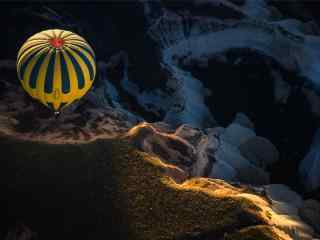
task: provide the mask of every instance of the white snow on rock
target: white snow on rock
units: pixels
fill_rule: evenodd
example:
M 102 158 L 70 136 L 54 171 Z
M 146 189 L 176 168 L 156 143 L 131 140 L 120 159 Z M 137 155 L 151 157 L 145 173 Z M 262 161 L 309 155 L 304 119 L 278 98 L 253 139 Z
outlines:
M 303 24 L 297 20 L 277 21 L 269 22 L 265 19 L 269 13 L 262 13 L 266 6 L 264 1 L 246 1 L 242 8 L 246 8 L 246 12 L 251 12 L 252 17 L 239 20 L 222 20 L 215 18 L 204 17 L 200 18 L 194 17 L 182 17 L 168 10 L 149 27 L 149 35 L 162 47 L 162 56 L 163 66 L 173 75 L 168 84 L 177 85 L 175 96 L 170 98 L 171 102 L 179 102 L 175 107 L 171 107 L 166 116 L 165 121 L 179 123 L 184 122 L 200 128 L 207 119 L 214 120 L 205 104 L 205 97 L 208 92 L 203 86 L 201 81 L 191 76 L 189 72 L 182 70 L 180 64 L 190 63 L 193 59 L 202 64 L 207 64 L 207 59 L 220 56 L 230 49 L 249 49 L 271 58 L 285 69 L 294 72 L 306 78 L 307 81 L 320 90 L 320 82 L 318 77 L 320 73 L 320 38 L 302 33 Z M 277 79 L 275 89 L 275 97 L 278 102 L 285 103 L 291 90 L 278 75 L 274 77 Z M 260 14 L 260 18 L 252 16 Z M 167 102 L 166 106 L 171 106 Z
M 221 55 L 231 49 L 249 49 L 271 58 L 287 70 L 295 72 L 299 75 L 305 77 L 308 82 L 312 83 L 315 87 L 320 88 L 320 82 L 318 77 L 320 73 L 320 37 L 303 34 L 305 24 L 297 20 L 268 21 L 262 17 L 258 18 L 247 18 L 240 20 L 221 20 L 216 18 L 202 17 L 200 21 L 197 17 L 191 18 L 186 21 L 186 17 L 182 17 L 170 11 L 166 11 L 166 13 L 155 22 L 149 29 L 149 33 L 158 43 L 162 48 L 163 62 L 168 65 L 173 66 L 178 66 L 182 62 L 194 60 L 200 61 L 205 63 L 206 59 Z M 263 9 L 265 8 L 264 4 L 257 4 L 265 1 L 246 1 L 247 7 L 253 4 Z M 257 10 L 258 8 L 250 8 Z
M 183 123 L 189 124 L 195 127 L 199 127 L 210 126 L 214 125 L 215 121 L 208 108 L 205 104 L 205 98 L 207 91 L 203 86 L 201 82 L 191 76 L 191 74 L 178 68 L 179 67 L 171 66 L 170 68 L 177 85 L 176 92 L 174 96 L 173 102 L 180 103 L 171 106 L 164 119 L 164 121 L 169 122 L 176 125 Z
M 205 66 L 210 58 L 218 57 L 222 58 L 227 51 L 234 49 L 247 49 L 257 52 L 263 56 L 272 59 L 286 69 L 304 77 L 314 87 L 320 89 L 320 81 L 318 77 L 320 73 L 320 37 L 305 34 L 309 31 L 306 24 L 294 19 L 280 19 L 273 16 L 275 10 L 264 0 L 246 0 L 241 2 L 222 0 L 198 0 L 193 2 L 195 8 L 203 6 L 217 10 L 222 8 L 224 16 L 233 15 L 238 17 L 227 18 L 216 16 L 192 16 L 192 14 L 177 14 L 161 6 L 161 2 L 143 2 L 148 23 L 148 33 L 159 46 L 162 54 L 162 69 L 167 72 L 169 76 L 164 88 L 144 90 L 128 78 L 127 71 L 129 62 L 127 54 L 122 52 L 112 60 L 112 62 L 123 61 L 124 65 L 124 72 L 121 87 L 136 99 L 141 108 L 158 116 L 165 117 L 161 120 L 176 126 L 186 123 L 194 127 L 206 128 L 215 126 L 214 117 L 206 105 L 206 97 L 212 94 L 201 81 L 180 67 L 195 60 L 199 64 Z M 275 97 L 278 102 L 285 103 L 290 93 L 290 88 L 275 74 L 276 81 L 275 92 Z M 117 94 L 113 86 L 109 84 L 107 88 L 113 99 L 117 99 Z
M 287 36 L 280 32 L 279 29 L 269 24 L 261 22 L 245 22 L 244 22 L 227 27 L 222 30 L 214 32 L 210 32 L 198 36 L 194 36 L 182 40 L 164 50 L 164 60 L 167 61 L 175 56 L 187 56 L 195 59 L 212 56 L 212 55 L 224 52 L 230 49 L 243 48 L 253 49 L 273 58 L 281 64 L 285 69 L 296 71 L 310 61 L 319 61 L 319 59 L 311 59 L 310 53 L 312 48 L 306 48 L 301 41 L 303 40 L 294 39 L 294 36 Z M 312 79 L 312 75 L 305 71 L 304 74 Z M 319 44 L 320 43 L 319 39 L 311 39 Z
M 205 98 L 208 93 L 200 81 L 192 77 L 190 73 L 186 72 L 175 66 L 163 65 L 163 68 L 171 73 L 171 78 L 167 81 L 165 89 L 161 89 L 143 90 L 135 83 L 128 78 L 128 70 L 129 60 L 127 54 L 122 51 L 112 57 L 107 65 L 115 65 L 122 61 L 123 65 L 123 76 L 120 82 L 121 87 L 130 95 L 135 97 L 140 107 L 144 108 L 146 111 L 151 112 L 158 116 L 161 111 L 165 113 L 163 121 L 175 126 L 182 124 L 188 124 L 194 127 L 207 127 L 215 125 L 215 122 L 209 110 L 205 104 Z M 119 102 L 119 97 L 118 92 L 114 85 L 106 78 L 105 83 L 106 96 L 110 98 L 114 106 L 122 108 Z

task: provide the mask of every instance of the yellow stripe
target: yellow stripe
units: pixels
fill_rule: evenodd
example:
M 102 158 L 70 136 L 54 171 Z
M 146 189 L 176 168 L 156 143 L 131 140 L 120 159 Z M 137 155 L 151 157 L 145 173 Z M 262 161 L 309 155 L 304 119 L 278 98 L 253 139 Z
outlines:
M 84 80 L 84 89 L 86 89 L 88 85 L 91 85 L 92 83 L 92 81 L 90 79 L 90 75 L 89 70 L 87 66 L 80 56 L 70 48 L 68 47 L 66 47 L 66 50 L 75 58 L 79 65 L 82 71 Z M 83 89 L 79 90 L 81 95 L 83 94 Z
M 29 48 L 37 46 L 43 46 L 49 43 L 45 42 L 40 42 L 36 41 L 38 42 L 26 42 L 20 49 L 17 56 L 18 56 L 18 59 L 24 51 Z
M 22 83 L 24 88 L 28 94 L 34 98 L 37 98 L 37 90 L 31 88 L 28 82 L 30 78 L 32 70 L 37 61 L 41 55 L 43 53 L 47 51 L 48 51 L 49 48 L 47 46 L 46 48 L 38 52 L 31 60 L 26 68 L 25 72 L 23 76 L 23 79 Z
M 64 39 L 70 37 L 68 36 L 76 35 L 72 32 L 68 31 L 64 31 L 62 35 L 60 36 Z
M 66 30 L 60 30 L 59 34 L 58 32 L 58 37 L 61 38 L 62 38 L 62 36 L 65 31 Z
M 28 41 L 23 44 L 20 49 L 18 53 L 18 55 L 25 49 L 33 45 L 39 45 L 37 44 L 41 45 L 40 44 L 48 43 L 48 40 L 37 40 L 39 39 L 32 41 Z
M 32 47 L 24 52 L 21 56 L 18 56 L 17 69 L 17 70 L 19 73 L 22 65 L 23 65 L 30 55 L 31 55 L 35 52 L 40 50 L 41 49 L 47 45 L 38 45 L 40 46 L 36 46 Z
M 71 44 L 75 43 L 76 45 L 76 43 L 81 44 L 79 43 L 86 45 L 84 46 L 89 46 L 87 47 L 91 48 L 85 40 L 76 39 L 74 38 L 69 38 L 71 39 L 67 39 L 66 38 L 65 43 Z
M 71 100 L 71 95 L 69 94 L 63 94 L 62 89 L 62 77 L 61 60 L 62 54 L 60 50 L 57 50 L 55 56 L 54 74 L 53 79 L 53 92 L 51 93 L 45 93 L 45 96 L 46 102 L 51 102 L 55 111 L 58 111 L 62 102 L 70 102 Z
M 69 40 L 76 39 L 86 42 L 86 40 L 80 36 L 76 34 L 73 33 L 72 35 L 69 35 L 63 38 L 65 39 L 69 41 Z
M 60 109 L 60 106 L 62 102 L 67 104 L 62 107 L 64 108 L 68 106 L 74 102 L 76 100 L 86 94 L 86 93 L 92 86 L 93 81 L 86 82 L 86 79 L 85 81 L 85 85 L 83 89 L 79 90 L 78 87 L 75 70 L 72 66 L 70 69 L 70 63 L 72 64 L 70 59 L 67 55 L 66 61 L 67 67 L 69 71 L 70 85 L 70 92 L 66 94 L 62 93 L 61 74 L 61 70 L 60 55 L 59 57 L 57 56 L 61 54 L 61 52 L 57 52 L 56 56 L 56 60 L 54 80 L 54 89 L 59 89 L 61 90 L 59 99 L 55 99 L 54 97 L 54 93 L 50 94 L 45 94 L 47 102 L 51 102 L 53 104 L 54 108 L 56 111 Z M 80 67 L 84 70 L 84 75 L 85 73 L 84 79 L 89 78 L 89 73 L 88 69 L 86 70 L 82 67 L 86 66 L 83 61 L 79 56 L 75 56 L 70 50 L 70 52 L 76 59 L 79 63 Z M 76 82 L 73 82 L 72 79 L 76 79 Z M 72 75 L 74 76 L 76 77 L 72 77 Z M 65 52 L 64 55 L 66 54 Z
M 27 55 L 26 55 L 21 58 L 20 59 L 18 63 L 17 64 L 17 72 L 19 75 L 20 76 L 21 69 L 24 64 L 26 64 L 27 59 L 29 59 L 29 56 L 41 50 L 42 49 L 44 48 L 40 47 L 38 48 L 34 48 L 33 50 L 29 51 L 28 51 Z M 31 62 L 27 63 L 28 64 Z M 22 80 L 21 78 L 20 80 Z M 23 76 L 22 77 L 23 79 Z
M 49 94 L 46 97 L 47 101 L 49 101 L 52 103 L 55 110 L 58 110 L 61 103 L 62 93 L 61 88 L 62 90 L 61 76 L 62 78 L 61 69 L 61 51 L 59 50 L 57 50 L 55 56 L 54 74 L 53 81 L 53 93 Z M 55 91 L 58 91 L 60 95 L 60 96 L 57 97 L 55 94 Z
M 51 57 L 54 50 L 52 49 L 50 49 L 49 53 L 48 53 L 40 67 L 38 75 L 36 84 L 37 94 L 37 99 L 45 105 L 47 106 L 47 103 L 45 97 L 44 90 L 46 75 L 48 67 L 49 61 Z
M 31 97 L 36 98 L 45 105 L 48 106 L 47 102 L 52 103 L 54 110 L 59 110 L 62 102 L 67 104 L 63 108 L 69 105 L 84 95 L 92 86 L 93 81 L 90 81 L 90 73 L 86 63 L 76 51 L 79 51 L 85 55 L 93 67 L 94 77 L 96 74 L 96 67 L 94 58 L 79 46 L 87 48 L 94 54 L 94 51 L 84 38 L 72 32 L 58 29 L 53 29 L 49 30 L 43 31 L 32 36 L 25 42 L 19 50 L 17 58 L 17 66 L 18 74 L 21 70 L 21 68 L 26 61 L 32 54 L 36 53 L 28 63 L 27 65 L 21 82 L 25 90 Z M 55 58 L 53 82 L 53 93 L 46 93 L 44 89 L 48 65 L 52 56 Z M 61 57 L 64 57 L 67 67 L 70 84 L 70 92 L 64 94 L 62 91 Z M 45 52 L 49 53 L 45 57 L 39 69 L 39 72 L 36 81 L 36 88 L 32 89 L 29 84 L 32 71 L 40 56 Z M 73 65 L 73 64 L 66 51 L 73 56 L 80 67 L 83 75 L 84 83 L 84 87 L 80 90 L 78 87 L 78 83 L 77 74 Z M 54 50 L 50 44 L 49 40 L 54 37 L 61 37 L 65 42 L 65 49 Z M 80 45 L 76 46 L 71 43 L 74 43 Z
M 50 33 L 50 35 L 51 33 L 54 39 L 55 37 L 56 39 L 57 35 L 55 30 L 51 30 Z
M 48 38 L 40 37 L 33 37 L 29 39 L 25 42 L 39 41 L 48 41 L 49 39 Z
M 17 66 L 17 71 L 20 75 L 21 68 L 25 63 L 28 58 L 29 60 L 30 55 L 31 55 L 38 51 L 42 48 L 44 47 L 42 46 L 37 46 L 33 47 L 24 52 L 22 56 L 18 59 Z M 20 80 L 22 80 L 21 78 Z M 22 77 L 23 79 L 23 76 Z
M 42 39 L 49 40 L 49 37 L 45 35 L 41 34 L 43 33 L 41 32 L 39 33 L 38 33 L 34 35 L 27 39 L 27 41 L 32 41 L 36 39 Z
M 52 30 L 54 37 L 61 38 L 62 35 L 65 30 L 58 29 L 54 29 Z
M 40 35 L 49 39 L 51 39 L 53 37 L 51 31 L 49 30 L 41 32 L 38 34 L 42 34 Z
M 66 44 L 65 46 L 67 49 L 67 46 L 69 50 L 70 49 L 70 47 L 74 48 L 81 52 L 87 57 L 93 68 L 93 80 L 96 74 L 96 67 L 95 62 L 91 55 L 81 48 L 75 45 L 70 44 Z
M 76 46 L 78 45 L 82 46 L 86 48 L 91 51 L 94 57 L 95 57 L 95 54 L 93 50 L 89 44 L 87 43 L 82 42 L 78 41 L 70 41 L 69 43 L 69 41 L 64 45 L 69 46 L 73 46 L 78 47 Z M 82 48 L 81 51 L 83 51 Z M 75 45 L 76 43 L 77 45 Z
M 66 62 L 69 76 L 70 82 L 70 95 L 68 98 L 68 103 L 70 100 L 72 101 L 77 98 L 79 97 L 78 85 L 78 81 L 77 77 L 76 72 L 72 63 L 70 59 L 66 53 L 65 51 L 62 51 L 64 57 Z
M 92 86 L 93 85 L 93 81 L 90 81 L 90 76 L 89 71 L 87 66 L 80 56 L 75 52 L 71 49 L 67 47 L 66 47 L 72 55 L 73 56 L 74 56 L 76 60 L 79 64 L 83 72 L 84 76 L 85 84 L 83 89 L 79 90 L 78 97 L 79 98 L 83 97 L 89 90 Z M 70 102 L 64 106 L 62 107 L 64 108 L 70 105 L 73 102 Z M 93 65 L 94 69 L 94 74 L 95 72 L 95 64 Z

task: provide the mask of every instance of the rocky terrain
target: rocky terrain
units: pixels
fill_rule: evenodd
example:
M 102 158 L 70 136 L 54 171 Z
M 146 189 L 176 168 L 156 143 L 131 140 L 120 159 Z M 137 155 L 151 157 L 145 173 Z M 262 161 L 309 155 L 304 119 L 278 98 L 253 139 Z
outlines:
M 117 239 L 227 239 L 320 239 L 320 209 L 319 106 L 320 20 L 313 9 L 315 5 L 297 1 L 285 4 L 280 1 L 258 0 L 194 0 L 183 3 L 161 0 L 124 3 L 63 5 L 59 4 L 7 4 L 0 21 L 12 21 L 24 27 L 21 31 L 14 28 L 5 29 L 4 35 L 11 36 L 0 60 L 0 137 L 1 159 L 0 176 L 4 202 L 3 211 L 9 214 L 2 219 L 8 224 L 0 228 L 2 238 L 8 240 L 55 239 L 59 238 L 96 239 L 113 236 Z M 97 55 L 97 79 L 90 93 L 66 110 L 57 119 L 50 111 L 28 97 L 23 91 L 16 77 L 15 62 L 16 50 L 27 37 L 35 32 L 51 27 L 68 29 L 79 33 L 89 40 Z M 88 21 L 85 11 L 95 12 Z

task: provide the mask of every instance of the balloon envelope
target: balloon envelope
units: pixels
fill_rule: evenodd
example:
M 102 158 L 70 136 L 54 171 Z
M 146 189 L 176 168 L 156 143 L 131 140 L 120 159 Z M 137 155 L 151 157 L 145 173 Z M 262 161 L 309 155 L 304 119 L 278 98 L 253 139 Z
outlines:
M 40 32 L 28 38 L 19 51 L 17 59 L 17 74 L 24 89 L 31 97 L 36 99 L 46 106 L 56 111 L 58 111 L 84 96 L 91 87 L 93 83 L 96 74 L 95 53 L 85 39 L 76 34 L 69 31 L 57 29 L 53 29 Z

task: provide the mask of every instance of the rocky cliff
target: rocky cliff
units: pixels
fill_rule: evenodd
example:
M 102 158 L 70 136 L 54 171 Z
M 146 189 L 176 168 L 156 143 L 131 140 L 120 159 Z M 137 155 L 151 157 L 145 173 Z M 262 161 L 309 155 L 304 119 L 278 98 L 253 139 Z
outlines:
M 1 22 L 11 22 L 22 28 L 5 28 L 3 34 L 9 38 L 0 60 L 0 139 L 1 159 L 0 176 L 4 202 L 3 211 L 9 214 L 2 219 L 8 224 L 0 228 L 3 239 L 55 239 L 59 238 L 98 239 L 114 236 L 121 239 L 318 239 L 320 225 L 318 134 L 320 109 L 319 92 L 320 33 L 319 20 L 314 13 L 314 5 L 298 1 L 285 4 L 280 1 L 254 0 L 192 0 L 185 3 L 159 0 L 127 3 L 65 4 L 5 4 L 0 18 Z M 15 62 L 16 50 L 28 36 L 43 29 L 52 27 L 69 29 L 83 35 L 94 47 L 97 57 L 98 74 L 92 91 L 56 118 L 47 110 L 24 94 L 16 77 Z

